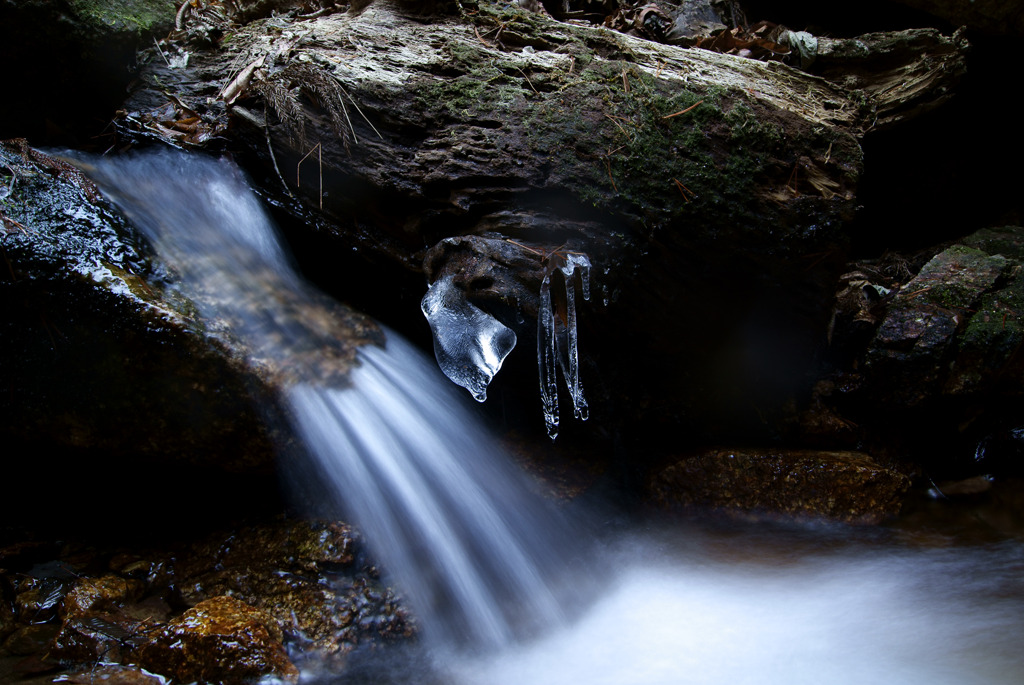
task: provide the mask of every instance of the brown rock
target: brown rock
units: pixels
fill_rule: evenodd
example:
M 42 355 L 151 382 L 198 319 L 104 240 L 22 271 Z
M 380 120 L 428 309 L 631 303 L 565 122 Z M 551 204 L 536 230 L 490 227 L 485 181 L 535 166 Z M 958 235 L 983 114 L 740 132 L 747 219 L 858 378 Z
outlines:
M 738 450 L 712 449 L 679 461 L 655 474 L 649 482 L 649 497 L 656 505 L 666 508 L 708 507 L 730 511 L 830 518 L 853 523 L 876 523 L 898 512 L 903 494 L 909 486 L 909 481 L 904 475 L 882 467 L 865 454 L 851 451 L 773 450 Z
M 141 590 L 142 584 L 137 581 L 127 580 L 117 576 L 110 575 L 97 578 L 83 578 L 78 581 L 75 586 L 65 597 L 61 610 L 62 616 L 67 617 L 92 611 L 101 611 L 114 606 L 118 606 L 136 597 Z
M 180 682 L 191 681 L 237 683 L 273 674 L 290 682 L 297 679 L 298 671 L 288 658 L 282 643 L 282 631 L 274 619 L 264 612 L 229 596 L 220 596 L 202 602 L 151 635 L 149 640 L 135 651 L 135 660 L 146 669 L 168 676 Z
M 76 685 L 95 685 L 99 683 L 106 685 L 166 685 L 166 679 L 135 667 L 116 664 L 99 664 L 84 671 L 67 674 L 61 677 L 61 682 Z
M 123 604 L 137 597 L 142 589 L 142 582 L 109 575 L 97 578 L 80 578 L 65 597 L 60 610 L 62 625 L 51 646 L 50 653 L 53 657 L 64 662 L 119 661 L 130 640 L 139 632 L 140 623 L 123 612 Z

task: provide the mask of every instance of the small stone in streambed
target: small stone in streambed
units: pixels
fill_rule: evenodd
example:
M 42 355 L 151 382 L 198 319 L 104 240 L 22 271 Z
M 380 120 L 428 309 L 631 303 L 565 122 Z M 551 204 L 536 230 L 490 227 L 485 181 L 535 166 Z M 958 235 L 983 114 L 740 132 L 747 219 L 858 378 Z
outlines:
M 53 682 L 58 683 L 68 683 L 74 685 L 167 685 L 168 681 L 165 677 L 149 673 L 137 667 L 114 664 L 101 664 L 86 670 L 62 675 L 57 677 Z

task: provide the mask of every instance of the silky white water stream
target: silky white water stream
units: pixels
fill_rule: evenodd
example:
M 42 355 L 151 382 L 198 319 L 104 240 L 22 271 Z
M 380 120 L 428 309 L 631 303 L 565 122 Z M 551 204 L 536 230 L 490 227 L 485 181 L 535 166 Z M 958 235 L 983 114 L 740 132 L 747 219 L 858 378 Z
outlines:
M 573 683 L 592 685 L 861 685 L 868 682 L 895 685 L 1011 684 L 1024 682 L 1024 547 L 1015 542 L 991 546 L 920 549 L 891 542 L 860 543 L 839 527 L 811 530 L 800 549 L 793 549 L 791 536 L 752 524 L 740 532 L 692 528 L 637 537 L 604 560 L 619 569 L 616 580 L 576 623 L 534 644 L 515 647 L 490 658 L 464 661 L 449 667 L 450 681 L 464 685 L 550 685 Z

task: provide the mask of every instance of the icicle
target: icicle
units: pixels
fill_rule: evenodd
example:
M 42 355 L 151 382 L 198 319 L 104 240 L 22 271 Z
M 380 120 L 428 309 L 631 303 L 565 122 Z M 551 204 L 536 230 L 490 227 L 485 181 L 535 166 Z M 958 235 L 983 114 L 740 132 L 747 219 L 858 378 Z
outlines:
M 576 274 L 580 275 L 581 290 L 585 300 L 589 300 L 590 294 L 589 281 L 590 261 L 584 254 L 568 253 L 560 269 L 564 277 L 566 304 L 566 358 L 559 354 L 557 322 L 552 306 L 551 285 L 551 273 L 545 274 L 541 284 L 538 317 L 538 360 L 542 406 L 548 434 L 553 440 L 557 435 L 559 420 L 557 389 L 557 366 L 561 367 L 572 399 L 576 418 L 587 421 L 589 410 L 580 380 L 576 304 Z
M 567 255 L 565 264 L 561 268 L 565 282 L 567 310 L 567 344 L 568 366 L 567 383 L 574 406 L 574 414 L 577 419 L 586 421 L 589 416 L 589 409 L 583 391 L 579 376 L 578 343 L 577 320 L 575 302 L 575 274 L 580 273 L 583 298 L 589 301 L 589 272 L 591 265 L 586 256 L 572 253 Z
M 553 440 L 557 437 L 559 421 L 556 362 L 558 355 L 557 340 L 555 332 L 555 319 L 553 311 L 550 290 L 550 274 L 545 274 L 540 287 L 540 304 L 538 312 L 538 357 L 540 388 L 543 412 L 548 435 Z
M 571 283 L 574 279 L 574 274 L 579 272 L 581 279 L 582 293 L 585 301 L 589 301 L 590 297 L 590 290 L 589 273 L 592 266 L 587 256 L 579 253 L 567 253 L 565 259 L 565 263 L 561 269 L 566 278 L 566 285 L 568 289 Z
M 440 368 L 450 380 L 468 390 L 478 402 L 486 401 L 486 388 L 516 343 L 516 334 L 493 317 L 470 303 L 462 291 L 455 287 L 450 274 L 431 284 L 421 302 L 421 308 L 430 325 L 433 334 L 435 355 Z

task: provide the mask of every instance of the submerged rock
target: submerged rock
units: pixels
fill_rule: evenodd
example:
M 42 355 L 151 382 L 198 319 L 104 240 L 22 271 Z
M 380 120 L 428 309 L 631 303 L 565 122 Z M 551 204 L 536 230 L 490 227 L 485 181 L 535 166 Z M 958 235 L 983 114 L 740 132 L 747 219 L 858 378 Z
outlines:
M 270 675 L 292 682 L 298 679 L 298 671 L 288 658 L 282 643 L 282 632 L 276 621 L 266 613 L 231 597 L 221 596 L 202 602 L 159 630 L 148 635 L 148 641 L 135 651 L 134 657 L 144 668 L 167 675 L 180 682 L 200 681 L 205 682 L 239 683 Z
M 316 523 L 289 523 L 248 527 L 235 531 L 226 539 L 219 534 L 192 546 L 189 552 L 175 567 L 181 602 L 196 604 L 222 594 L 229 594 L 265 611 L 285 627 L 290 636 L 325 654 L 342 658 L 357 645 L 377 640 L 411 636 L 412 622 L 391 591 L 358 563 L 355 555 L 362 554 L 356 532 L 344 523 Z
M 733 513 L 825 518 L 854 523 L 877 523 L 898 513 L 903 495 L 911 483 L 906 476 L 880 465 L 864 453 L 802 450 L 740 450 L 712 449 L 681 460 L 659 471 L 650 478 L 648 485 L 649 500 L 658 506 L 667 509 L 709 507 Z
M 75 685 L 125 685 L 168 685 L 168 679 L 162 676 L 150 673 L 137 667 L 108 663 L 102 663 L 83 670 L 62 675 L 60 682 Z

